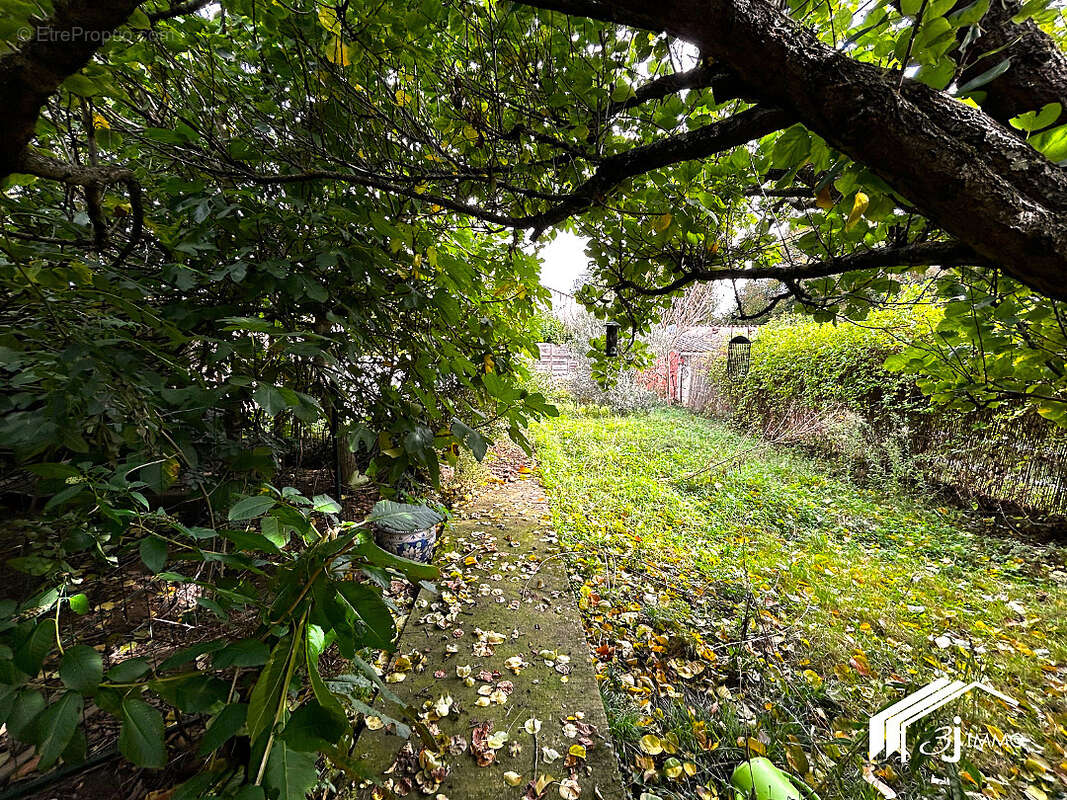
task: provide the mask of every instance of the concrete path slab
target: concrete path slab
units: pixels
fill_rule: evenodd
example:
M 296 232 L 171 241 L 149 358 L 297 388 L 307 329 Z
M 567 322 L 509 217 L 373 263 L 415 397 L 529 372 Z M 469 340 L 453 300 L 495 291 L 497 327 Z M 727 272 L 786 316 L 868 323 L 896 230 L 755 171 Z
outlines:
M 360 763 L 386 778 L 396 795 L 442 795 L 450 800 L 514 800 L 526 797 L 615 800 L 626 797 L 607 728 L 607 721 L 575 601 L 547 516 L 547 502 L 534 478 L 490 487 L 460 511 L 436 552 L 444 575 L 438 596 L 422 591 L 405 627 L 386 678 L 393 691 L 421 711 L 433 731 L 448 739 L 449 748 L 439 756 L 424 748 L 416 735 L 409 743 L 383 730 L 365 730 L 359 739 Z M 360 799 L 376 796 L 368 786 L 359 793 Z

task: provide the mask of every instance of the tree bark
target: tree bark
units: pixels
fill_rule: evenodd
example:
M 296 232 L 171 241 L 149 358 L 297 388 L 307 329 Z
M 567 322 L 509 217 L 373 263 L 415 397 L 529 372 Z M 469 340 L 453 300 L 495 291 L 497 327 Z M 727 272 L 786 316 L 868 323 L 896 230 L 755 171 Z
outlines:
M 65 79 L 81 70 L 114 30 L 125 22 L 142 0 L 60 0 L 54 4 L 54 13 L 49 19 L 36 21 L 26 30 L 30 37 L 19 49 L 0 57 L 0 108 L 4 108 L 4 123 L 0 130 L 0 178 L 17 170 L 19 157 L 31 140 L 41 108 Z
M 803 125 L 858 162 L 863 163 L 933 221 L 1019 281 L 1050 297 L 1067 300 L 1067 174 L 986 114 L 933 89 L 889 71 L 861 63 L 819 41 L 813 33 L 762 0 L 663 0 L 653 5 L 637 0 L 521 0 L 523 4 L 666 32 L 690 42 L 734 71 L 763 103 L 784 109 Z
M 992 0 L 990 8 L 980 23 L 982 34 L 968 47 L 968 55 L 975 57 L 998 50 L 996 55 L 984 58 L 965 71 L 959 78 L 961 84 L 978 75 L 1006 58 L 1011 58 L 1011 68 L 982 88 L 987 94 L 981 108 L 992 117 L 1005 124 L 1013 117 L 1028 111 L 1038 110 L 1048 103 L 1059 102 L 1067 113 L 1067 58 L 1051 37 L 1045 34 L 1031 19 L 1018 24 L 1011 21 L 1021 7 L 1019 0 Z M 1067 121 L 1067 115 L 1060 122 Z

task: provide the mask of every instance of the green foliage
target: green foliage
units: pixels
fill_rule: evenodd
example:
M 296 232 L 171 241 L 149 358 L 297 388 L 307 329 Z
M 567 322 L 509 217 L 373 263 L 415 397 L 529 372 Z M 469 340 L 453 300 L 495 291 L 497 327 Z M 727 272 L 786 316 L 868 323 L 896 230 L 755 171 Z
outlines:
M 902 308 L 873 312 L 860 324 L 843 321 L 836 324 L 819 323 L 808 317 L 785 317 L 763 326 L 751 345 L 749 370 L 743 380 L 724 379 L 719 382 L 730 395 L 739 417 L 755 414 L 766 417 L 772 407 L 780 410 L 792 400 L 816 411 L 844 408 L 865 413 L 875 418 L 896 411 L 914 411 L 927 405 L 914 389 L 914 379 L 884 368 L 886 358 L 900 351 L 906 342 L 923 339 L 942 316 L 940 309 L 930 306 L 906 306 Z
M 371 520 L 417 525 L 442 519 L 428 509 L 382 501 L 365 523 L 320 527 L 322 510 L 337 510 L 330 497 L 308 499 L 295 490 L 263 486 L 260 493 L 234 503 L 223 528 L 189 527 L 161 509 L 121 508 L 115 501 L 134 494 L 141 484 L 124 482 L 120 473 L 103 481 L 92 471 L 81 479 L 100 507 L 95 515 L 75 517 L 87 526 L 80 537 L 46 545 L 30 563 L 15 564 L 36 574 L 40 582 L 31 596 L 0 608 L 0 718 L 14 738 L 36 745 L 43 770 L 60 759 L 73 764 L 86 757 L 81 712 L 88 698 L 121 721 L 119 752 L 136 765 L 159 769 L 168 763 L 161 706 L 211 717 L 198 749 L 208 756 L 236 737 L 247 737 L 251 745 L 245 764 L 222 760 L 193 782 L 216 797 L 246 796 L 250 784 L 262 785 L 271 797 L 299 799 L 317 779 L 316 754 L 327 752 L 335 765 L 355 778 L 360 768 L 346 759 L 355 733 L 343 704 L 351 702 L 349 691 L 332 691 L 319 675 L 319 659 L 328 643 L 361 671 L 360 685 L 378 687 L 386 699 L 392 697 L 360 655 L 369 649 L 390 649 L 396 634 L 393 618 L 381 595 L 381 580 L 392 572 L 416 580 L 435 579 L 437 569 L 384 553 L 369 538 Z M 141 557 L 152 570 L 171 568 L 159 576 L 170 583 L 197 588 L 200 604 L 226 621 L 217 638 L 175 653 L 156 665 L 135 657 L 104 672 L 100 653 L 85 645 L 68 646 L 59 656 L 51 655 L 66 637 L 63 605 L 73 600 L 80 553 L 91 552 L 108 561 L 139 541 Z M 226 565 L 225 576 L 209 580 L 199 576 L 202 566 Z M 259 623 L 249 639 L 245 631 L 250 612 Z M 151 541 L 163 545 L 162 555 L 144 546 Z M 372 710 L 361 702 L 352 707 L 366 714 Z
M 1067 427 L 1067 336 L 1064 325 L 1064 308 L 1007 279 L 988 280 L 969 271 L 960 278 L 947 277 L 939 281 L 938 292 L 946 301 L 943 314 L 931 334 L 908 341 L 908 346 L 886 360 L 887 369 L 913 376 L 919 388 L 936 402 L 964 411 L 986 408 L 1012 410 L 1031 409 L 1060 427 Z
M 541 312 L 531 318 L 532 338 L 536 341 L 560 345 L 566 343 L 568 335 L 566 323 L 560 318 L 549 313 Z

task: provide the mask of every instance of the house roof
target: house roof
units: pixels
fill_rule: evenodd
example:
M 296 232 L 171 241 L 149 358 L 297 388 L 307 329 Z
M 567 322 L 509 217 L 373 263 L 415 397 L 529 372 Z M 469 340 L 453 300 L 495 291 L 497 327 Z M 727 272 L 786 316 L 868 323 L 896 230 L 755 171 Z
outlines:
M 707 352 L 718 349 L 735 336 L 742 335 L 752 338 L 754 330 L 750 327 L 734 326 L 694 326 L 681 333 L 676 340 L 674 350 L 681 353 L 690 352 L 696 353 Z

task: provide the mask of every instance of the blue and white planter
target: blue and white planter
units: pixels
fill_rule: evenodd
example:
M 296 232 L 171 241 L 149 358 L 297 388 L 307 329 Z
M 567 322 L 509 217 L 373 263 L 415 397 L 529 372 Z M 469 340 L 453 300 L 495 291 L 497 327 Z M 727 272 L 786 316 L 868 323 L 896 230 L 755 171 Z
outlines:
M 436 536 L 436 526 L 414 531 L 401 532 L 392 530 L 383 526 L 375 526 L 375 540 L 379 547 L 397 556 L 424 563 L 431 562 Z

